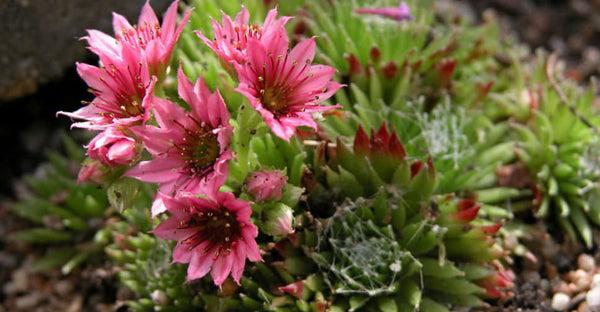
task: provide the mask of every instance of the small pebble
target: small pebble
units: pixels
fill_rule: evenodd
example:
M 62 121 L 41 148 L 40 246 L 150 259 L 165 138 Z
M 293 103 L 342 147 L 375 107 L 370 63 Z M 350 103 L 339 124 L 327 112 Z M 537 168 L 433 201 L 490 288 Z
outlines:
M 589 291 L 588 291 L 586 296 L 586 300 L 588 307 L 592 308 L 600 306 L 600 288 L 594 288 Z
M 589 274 L 585 271 L 584 271 L 580 269 L 574 272 L 573 277 L 573 282 L 577 287 L 577 291 L 583 291 L 588 289 L 591 284 L 591 278 Z
M 596 265 L 593 257 L 587 254 L 581 254 L 578 258 L 577 260 L 578 268 L 587 272 L 590 272 L 594 270 Z
M 553 296 L 551 304 L 552 309 L 559 311 L 562 311 L 566 309 L 569 305 L 570 301 L 570 297 L 567 295 L 563 293 L 557 293 Z
M 29 280 L 29 278 L 27 272 L 23 269 L 18 269 L 13 272 L 12 277 L 12 281 L 14 285 L 16 291 L 24 291 L 28 290 L 30 285 Z
M 42 293 L 37 291 L 18 297 L 15 301 L 15 307 L 20 310 L 27 311 L 32 311 L 35 307 L 40 302 L 44 299 Z
M 595 288 L 600 286 L 600 274 L 594 274 L 593 279 L 592 277 L 592 281 L 591 288 Z
M 525 281 L 526 281 L 530 283 L 537 284 L 540 282 L 541 278 L 540 274 L 538 272 L 534 271 L 527 271 L 523 273 L 522 272 L 521 278 Z
M 66 312 L 76 312 L 83 311 L 83 305 L 84 299 L 81 295 L 77 295 L 71 302 L 69 306 L 67 307 Z
M 151 293 L 151 298 L 154 303 L 158 306 L 164 306 L 168 305 L 169 301 L 169 299 L 165 292 L 161 290 L 157 289 Z
M 54 288 L 55 292 L 59 295 L 65 297 L 70 294 L 73 290 L 73 285 L 71 281 L 67 279 L 65 279 L 59 281 L 55 283 Z

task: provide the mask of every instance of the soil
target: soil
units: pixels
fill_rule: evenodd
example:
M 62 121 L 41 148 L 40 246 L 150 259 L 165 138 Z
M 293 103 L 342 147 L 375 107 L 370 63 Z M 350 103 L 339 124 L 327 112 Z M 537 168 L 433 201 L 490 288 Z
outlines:
M 70 121 L 65 117 L 55 118 L 55 112 L 59 110 L 72 111 L 77 109 L 81 100 L 91 99 L 86 86 L 71 67 L 61 81 L 53 82 L 41 88 L 36 94 L 10 102 L 0 103 L 3 112 L 0 116 L 0 141 L 11 147 L 1 155 L 0 162 L 11 165 L 0 167 L 0 218 L 0 277 L 0 303 L 0 311 L 126 311 L 126 307 L 119 304 L 120 300 L 128 298 L 131 294 L 117 288 L 115 274 L 110 268 L 89 267 L 80 269 L 66 277 L 57 272 L 34 274 L 28 271 L 31 262 L 41 252 L 33 246 L 17 244 L 7 239 L 9 233 L 28 226 L 27 222 L 10 213 L 6 208 L 8 200 L 14 199 L 18 179 L 22 174 L 32 172 L 44 159 L 44 149 L 57 149 L 60 145 L 60 133 L 69 131 Z M 492 8 L 496 10 L 505 31 L 514 34 L 533 48 L 539 47 L 560 51 L 573 77 L 583 82 L 591 75 L 597 75 L 600 71 L 600 51 L 597 47 L 600 42 L 600 0 L 574 0 L 566 1 L 554 0 L 472 0 L 464 2 L 443 1 L 470 12 L 475 20 L 487 9 Z M 524 259 L 516 259 L 513 268 L 517 275 L 512 299 L 497 302 L 485 311 L 552 311 L 552 298 L 556 292 L 568 292 L 571 298 L 568 310 L 581 311 L 593 311 L 585 306 L 585 292 L 589 289 L 593 276 L 600 271 L 595 265 L 592 269 L 584 270 L 578 264 L 580 256 L 586 252 L 600 264 L 600 252 L 587 250 L 567 239 L 558 242 L 546 235 L 527 242 L 537 259 L 537 263 Z M 574 277 L 584 271 L 590 283 L 576 289 Z M 600 245 L 600 234 L 596 232 L 595 246 Z

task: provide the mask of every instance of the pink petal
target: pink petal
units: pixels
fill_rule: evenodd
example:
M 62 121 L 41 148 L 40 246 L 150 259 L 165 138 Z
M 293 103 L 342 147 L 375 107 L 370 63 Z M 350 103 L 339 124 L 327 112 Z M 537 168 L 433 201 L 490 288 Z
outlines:
M 113 12 L 113 27 L 115 35 L 118 35 L 125 31 L 132 29 L 133 29 L 132 25 L 129 23 L 125 17 L 119 14 Z
M 125 172 L 124 176 L 132 177 L 145 182 L 152 183 L 164 183 L 172 181 L 179 177 L 179 173 L 175 169 L 183 166 L 182 162 L 171 158 L 156 158 L 150 161 L 144 161 Z
M 245 237 L 243 241 L 243 242 L 246 246 L 247 258 L 251 261 L 262 261 L 262 258 L 259 251 L 258 246 L 253 236 L 251 240 Z
M 179 1 L 177 0 L 172 3 L 164 14 L 161 28 L 162 30 L 162 34 L 168 37 L 164 38 L 168 41 L 172 40 L 171 36 L 174 32 L 177 18 L 177 9 Z
M 182 242 L 178 242 L 178 244 L 174 247 L 173 252 L 173 261 L 171 262 L 178 263 L 189 263 L 191 259 L 193 254 L 195 251 L 194 250 L 190 251 L 189 248 L 190 246 Z
M 231 255 L 235 257 L 232 265 L 231 274 L 235 282 L 239 285 L 241 285 L 239 281 L 244 271 L 245 266 L 246 256 L 245 252 L 239 252 L 241 251 L 237 249 L 239 248 L 234 248 Z
M 172 217 L 160 223 L 152 232 L 157 236 L 164 239 L 173 240 L 179 241 L 188 237 L 195 233 L 197 233 L 199 229 L 197 227 L 191 228 L 177 229 L 180 225 L 180 219 Z
M 187 279 L 188 281 L 200 278 L 206 275 L 210 270 L 214 262 L 213 257 L 208 255 L 203 255 L 198 251 L 193 252 L 187 272 Z
M 165 204 L 164 205 L 164 200 L 162 196 L 158 194 L 157 195 L 154 200 L 151 207 L 151 214 L 152 218 L 153 218 L 162 213 L 168 210 L 167 209 L 167 208 Z
M 305 40 L 297 44 L 292 50 L 289 55 L 288 59 L 290 62 L 295 60 L 299 64 L 312 63 L 315 54 L 316 46 L 314 37 Z
M 172 142 L 174 135 L 173 131 L 166 130 L 152 126 L 136 126 L 130 128 L 133 133 L 141 140 L 148 151 L 153 155 L 157 155 L 162 154 L 166 152 L 173 147 L 173 143 Z
M 145 25 L 145 24 L 160 25 L 157 17 L 154 11 L 151 7 L 149 3 L 149 1 L 147 1 L 143 7 L 138 21 L 138 26 L 142 26 L 146 27 L 148 25 Z
M 224 254 L 220 255 L 214 263 L 211 271 L 211 275 L 213 279 L 213 281 L 217 286 L 221 286 L 224 281 L 227 277 L 231 271 L 231 269 L 233 262 L 233 258 L 231 254 L 228 255 Z

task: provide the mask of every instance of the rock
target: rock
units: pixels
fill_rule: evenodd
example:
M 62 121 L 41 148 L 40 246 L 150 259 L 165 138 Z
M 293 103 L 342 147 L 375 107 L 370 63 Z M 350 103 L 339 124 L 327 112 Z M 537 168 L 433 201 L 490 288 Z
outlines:
M 126 1 L 116 0 L 33 1 L 29 0 L 7 0 L 0 3 L 0 64 L 3 74 L 0 78 L 0 100 L 14 99 L 34 92 L 39 85 L 61 76 L 66 69 L 73 66 L 75 61 L 82 61 L 88 55 L 85 48 L 85 43 L 77 39 L 86 35 L 85 29 L 98 29 L 112 34 L 112 11 L 125 15 L 132 22 L 136 22 L 145 0 Z M 159 15 L 163 13 L 172 0 L 152 0 L 152 6 Z
M 577 258 L 577 262 L 578 268 L 587 272 L 592 272 L 595 268 L 596 265 L 593 257 L 587 254 L 582 254 Z
M 34 292 L 16 298 L 15 303 L 15 307 L 20 310 L 25 311 L 32 311 L 35 306 L 44 299 L 44 297 L 43 293 L 38 291 L 34 291 Z
M 589 308 L 593 308 L 598 307 L 600 306 L 600 288 L 594 288 L 587 292 L 586 299 L 587 304 Z
M 157 289 L 151 293 L 151 298 L 154 303 L 158 306 L 164 306 L 168 305 L 170 300 L 164 291 Z
M 600 287 L 600 274 L 594 274 L 592 278 L 591 288 L 595 288 Z
M 551 304 L 552 309 L 559 311 L 562 311 L 566 309 L 569 305 L 570 301 L 570 297 L 567 295 L 563 293 L 557 293 L 553 296 Z

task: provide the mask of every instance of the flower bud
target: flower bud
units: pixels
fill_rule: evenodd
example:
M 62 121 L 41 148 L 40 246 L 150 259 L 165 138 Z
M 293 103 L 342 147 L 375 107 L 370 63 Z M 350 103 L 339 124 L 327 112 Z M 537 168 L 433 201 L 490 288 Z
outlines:
M 122 131 L 116 127 L 111 127 L 97 135 L 92 140 L 87 147 L 88 151 L 87 153 L 90 158 L 95 159 L 110 167 L 114 167 L 120 165 L 129 165 L 137 159 L 141 150 L 141 145 L 133 138 L 127 135 Z
M 255 202 L 259 202 L 277 200 L 281 199 L 282 194 L 282 190 L 287 184 L 286 178 L 281 170 L 271 171 L 264 170 L 255 172 L 246 180 L 247 192 L 254 196 Z
M 91 158 L 87 158 L 83 163 L 78 175 L 78 183 L 87 182 L 92 184 L 101 185 L 107 184 L 111 181 L 112 177 L 110 168 L 104 165 L 99 161 Z
M 286 235 L 294 232 L 293 223 L 293 211 L 290 207 L 286 205 L 281 203 L 274 204 L 276 205 L 265 207 L 262 213 L 261 224 L 260 229 L 265 233 L 274 236 L 278 237 Z

